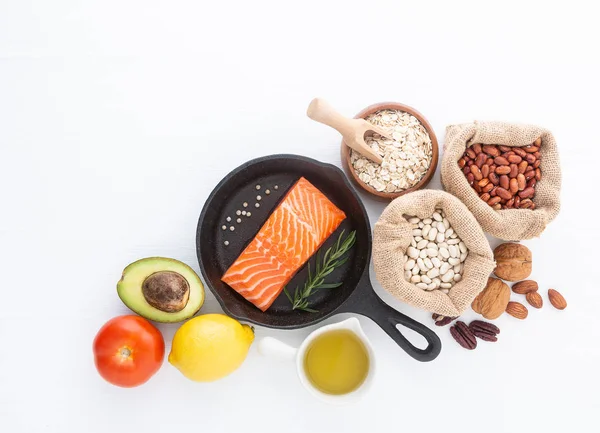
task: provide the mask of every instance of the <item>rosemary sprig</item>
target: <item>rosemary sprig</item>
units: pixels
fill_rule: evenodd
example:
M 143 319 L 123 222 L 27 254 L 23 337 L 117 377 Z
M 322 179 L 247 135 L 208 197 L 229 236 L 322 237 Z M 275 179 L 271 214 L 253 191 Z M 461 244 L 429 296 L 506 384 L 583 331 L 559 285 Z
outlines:
M 354 245 L 356 238 L 356 231 L 353 231 L 343 240 L 344 231 L 342 231 L 336 243 L 326 251 L 322 258 L 320 250 L 317 254 L 314 272 L 312 272 L 310 262 L 308 264 L 308 278 L 303 288 L 296 287 L 293 297 L 285 286 L 284 291 L 292 306 L 293 310 L 302 310 L 308 312 L 317 312 L 318 310 L 309 307 L 309 298 L 317 289 L 332 289 L 341 286 L 343 282 L 333 283 L 325 283 L 325 277 L 332 273 L 334 269 L 340 267 L 348 260 L 349 256 L 345 255 Z

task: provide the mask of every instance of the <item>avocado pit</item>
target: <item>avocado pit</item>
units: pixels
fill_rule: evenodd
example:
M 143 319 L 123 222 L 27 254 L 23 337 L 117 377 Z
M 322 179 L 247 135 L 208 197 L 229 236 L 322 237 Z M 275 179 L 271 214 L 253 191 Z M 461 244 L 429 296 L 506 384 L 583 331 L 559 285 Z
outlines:
M 171 271 L 160 271 L 152 274 L 147 277 L 142 284 L 142 293 L 146 301 L 153 307 L 162 311 L 171 313 L 183 310 L 189 301 L 190 287 L 188 282 L 181 274 Z
M 195 315 L 203 304 L 205 295 L 202 282 L 193 269 L 182 262 L 174 259 L 163 257 L 148 257 L 135 261 L 124 268 L 121 279 L 117 283 L 117 293 L 125 305 L 144 318 L 158 322 L 171 323 L 183 321 Z

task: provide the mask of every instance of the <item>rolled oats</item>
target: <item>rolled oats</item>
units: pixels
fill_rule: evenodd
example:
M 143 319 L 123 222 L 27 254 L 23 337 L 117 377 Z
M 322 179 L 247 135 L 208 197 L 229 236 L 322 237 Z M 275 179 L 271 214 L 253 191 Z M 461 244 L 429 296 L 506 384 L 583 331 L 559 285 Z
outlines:
M 376 191 L 399 192 L 414 186 L 421 180 L 426 173 L 431 163 L 432 157 L 432 146 L 431 139 L 425 128 L 417 118 L 408 113 L 397 110 L 380 110 L 366 117 L 365 120 L 386 130 L 393 139 L 389 139 L 376 134 L 365 137 L 366 144 L 382 156 L 383 161 L 380 166 L 351 149 L 351 162 L 360 180 L 373 187 Z

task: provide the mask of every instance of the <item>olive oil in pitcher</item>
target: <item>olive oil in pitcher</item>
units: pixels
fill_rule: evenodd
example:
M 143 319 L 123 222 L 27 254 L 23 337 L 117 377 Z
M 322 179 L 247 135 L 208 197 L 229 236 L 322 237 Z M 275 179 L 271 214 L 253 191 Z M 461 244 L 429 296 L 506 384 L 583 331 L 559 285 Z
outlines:
M 310 344 L 306 351 L 303 364 L 307 376 L 311 384 L 322 392 L 328 394 L 337 395 L 349 393 L 361 386 L 368 374 L 370 366 L 369 355 L 367 349 L 361 340 L 354 332 L 347 330 L 333 330 L 316 337 Z

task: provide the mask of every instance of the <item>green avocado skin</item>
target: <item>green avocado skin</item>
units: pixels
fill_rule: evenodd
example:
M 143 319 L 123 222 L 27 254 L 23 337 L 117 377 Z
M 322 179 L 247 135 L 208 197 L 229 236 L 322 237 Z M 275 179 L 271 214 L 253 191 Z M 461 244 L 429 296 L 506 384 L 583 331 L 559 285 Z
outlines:
M 126 306 L 139 315 L 147 319 L 158 322 L 171 323 L 183 321 L 195 315 L 203 305 L 205 297 L 204 285 L 194 270 L 184 263 L 174 259 L 161 257 L 151 257 L 141 259 L 130 264 L 123 271 L 121 279 L 117 282 L 117 294 Z M 180 311 L 171 313 L 162 311 L 154 307 L 147 302 L 142 292 L 142 284 L 148 276 L 160 271 L 170 271 L 178 273 L 186 279 L 190 288 L 189 300 L 186 306 Z

